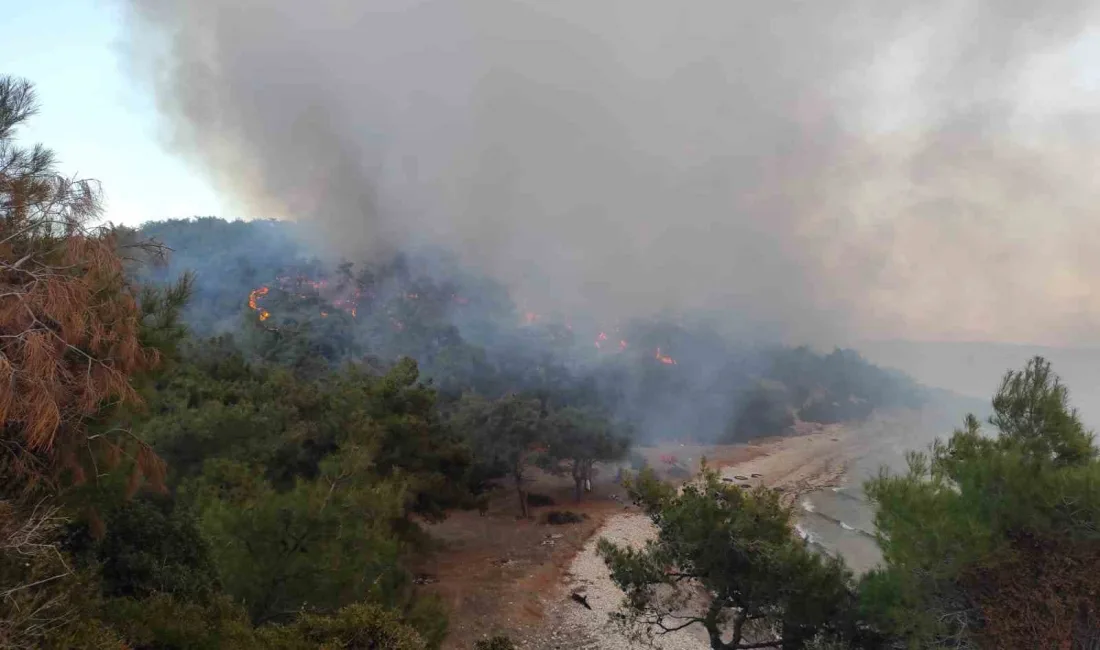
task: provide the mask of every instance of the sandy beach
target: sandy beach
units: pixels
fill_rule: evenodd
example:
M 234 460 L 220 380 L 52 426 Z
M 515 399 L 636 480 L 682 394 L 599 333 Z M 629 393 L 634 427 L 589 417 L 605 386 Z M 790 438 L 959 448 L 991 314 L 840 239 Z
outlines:
M 750 460 L 720 467 L 720 472 L 723 478 L 731 479 L 738 484 L 760 485 L 781 491 L 785 505 L 792 505 L 800 496 L 815 490 L 837 485 L 843 480 L 854 452 L 853 436 L 849 430 L 840 425 L 829 425 L 814 433 L 766 441 L 746 446 L 760 451 Z
M 622 513 L 610 516 L 572 561 L 556 594 L 549 595 L 544 637 L 528 647 L 544 649 L 565 648 L 597 648 L 615 650 L 638 647 L 637 643 L 610 622 L 610 614 L 618 610 L 624 595 L 611 580 L 607 567 L 595 551 L 599 538 L 606 538 L 616 543 L 640 546 L 655 535 L 655 529 L 648 517 L 631 507 Z M 792 504 L 803 495 L 815 490 L 837 485 L 843 480 L 855 441 L 844 426 L 817 427 L 813 433 L 784 438 L 766 440 L 739 446 L 735 456 L 746 459 L 718 465 L 721 475 L 736 482 L 765 486 L 782 491 L 785 503 Z M 705 650 L 709 645 L 701 629 L 690 629 L 652 639 L 653 647 L 662 650 Z M 572 592 L 584 592 L 591 609 L 587 609 L 568 598 Z

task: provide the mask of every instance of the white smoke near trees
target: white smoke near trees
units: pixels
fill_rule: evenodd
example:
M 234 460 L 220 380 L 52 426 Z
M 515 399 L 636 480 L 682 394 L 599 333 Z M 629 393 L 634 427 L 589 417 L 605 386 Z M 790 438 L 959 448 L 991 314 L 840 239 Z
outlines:
M 980 0 L 870 0 L 739 2 L 723 0 L 129 0 L 134 66 L 155 88 L 174 145 L 252 213 L 288 217 L 309 225 L 335 252 L 383 252 L 425 245 L 442 246 L 513 287 L 522 302 L 616 318 L 670 310 L 708 314 L 731 331 L 821 344 L 867 338 L 991 339 L 1061 343 L 1097 341 L 1100 301 L 1091 281 L 1100 272 L 1096 179 L 1090 154 L 1097 143 L 1095 121 L 1083 110 L 1093 95 L 1069 92 L 1080 38 L 1094 27 L 1100 6 L 1088 1 Z

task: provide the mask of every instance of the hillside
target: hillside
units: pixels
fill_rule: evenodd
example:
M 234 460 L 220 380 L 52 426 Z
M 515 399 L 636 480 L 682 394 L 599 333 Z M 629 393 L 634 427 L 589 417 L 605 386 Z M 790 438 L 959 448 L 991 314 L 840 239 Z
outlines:
M 194 295 L 185 312 L 186 321 L 196 336 L 230 335 L 250 356 L 310 373 L 345 361 L 366 360 L 382 369 L 404 355 L 417 360 L 423 373 L 447 400 L 471 391 L 490 397 L 515 392 L 538 395 L 544 404 L 594 407 L 616 416 L 641 439 L 741 440 L 784 432 L 799 420 L 824 424 L 863 419 L 877 408 L 920 407 L 932 394 L 901 373 L 876 368 L 850 349 L 823 355 L 805 348 L 794 349 L 727 340 L 706 327 L 677 319 L 643 318 L 600 324 L 583 314 L 545 315 L 534 305 L 516 306 L 503 285 L 460 269 L 445 253 L 431 251 L 368 262 L 330 259 L 299 241 L 293 224 L 269 221 L 235 222 L 207 218 L 146 223 L 141 232 L 173 249 L 168 263 L 146 279 L 166 280 L 188 271 L 195 275 Z

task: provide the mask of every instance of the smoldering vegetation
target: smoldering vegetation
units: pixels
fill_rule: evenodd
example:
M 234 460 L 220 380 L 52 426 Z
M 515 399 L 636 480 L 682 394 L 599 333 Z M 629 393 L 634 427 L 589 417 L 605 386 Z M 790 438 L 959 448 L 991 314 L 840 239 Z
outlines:
M 380 261 L 372 255 L 367 262 L 330 258 L 303 241 L 297 224 L 271 221 L 235 222 L 208 218 L 147 223 L 141 233 L 172 248 L 168 265 L 153 271 L 150 280 L 170 279 L 188 270 L 196 275 L 194 294 L 184 314 L 195 336 L 223 336 L 258 360 L 313 375 L 350 361 L 383 371 L 403 356 L 417 359 L 424 379 L 431 382 L 446 404 L 469 392 L 492 398 L 512 393 L 538 397 L 547 408 L 579 407 L 602 411 L 633 431 L 636 441 L 670 440 L 731 441 L 789 432 L 798 420 L 825 423 L 861 420 L 876 409 L 919 408 L 934 394 L 900 373 L 877 368 L 849 349 L 822 354 L 809 349 L 731 340 L 704 321 L 670 315 L 601 322 L 586 314 L 543 312 L 538 304 L 515 302 L 502 284 L 470 271 L 443 251 L 423 249 Z

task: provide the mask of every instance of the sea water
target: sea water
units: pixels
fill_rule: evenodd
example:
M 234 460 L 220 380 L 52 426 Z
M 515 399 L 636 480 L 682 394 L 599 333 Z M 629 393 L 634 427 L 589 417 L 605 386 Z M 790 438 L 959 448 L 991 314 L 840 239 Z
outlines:
M 797 532 L 815 547 L 828 553 L 839 554 L 856 573 L 863 573 L 881 562 L 882 554 L 875 537 L 874 510 L 863 490 L 864 483 L 884 470 L 893 474 L 906 471 L 905 453 L 909 451 L 924 451 L 935 438 L 948 436 L 952 427 L 961 421 L 965 411 L 954 404 L 946 404 L 902 417 L 875 419 L 855 427 L 852 438 L 859 443 L 854 445 L 846 478 L 841 484 L 803 495 L 797 505 Z
M 874 538 L 873 514 L 870 506 L 858 485 L 820 490 L 804 496 L 799 505 L 797 530 L 808 542 L 824 551 L 841 555 L 850 568 L 857 573 L 865 572 L 881 561 L 882 554 Z

